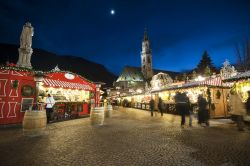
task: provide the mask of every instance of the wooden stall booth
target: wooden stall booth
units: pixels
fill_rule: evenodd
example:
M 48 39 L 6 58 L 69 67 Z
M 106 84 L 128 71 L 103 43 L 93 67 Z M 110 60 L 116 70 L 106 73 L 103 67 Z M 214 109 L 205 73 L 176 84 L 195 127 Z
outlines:
M 31 109 L 35 98 L 35 82 L 31 71 L 26 69 L 6 66 L 7 67 L 1 67 L 0 70 L 0 125 L 13 124 L 21 123 L 23 119 L 25 111 Z
M 248 96 L 247 92 L 250 91 L 250 71 L 246 71 L 246 72 L 236 74 L 238 75 L 222 80 L 225 82 L 229 82 L 235 85 L 234 87 L 236 88 L 237 94 L 238 92 L 241 96 L 244 103 L 245 102 L 249 96 Z
M 250 91 L 250 71 L 245 71 L 247 72 L 239 73 L 235 76 L 227 78 L 223 80 L 224 82 L 233 84 L 234 85 L 233 87 L 236 91 L 241 97 L 243 103 L 245 103 L 249 96 L 248 95 L 248 91 Z M 250 117 L 249 115 L 245 115 L 244 118 L 244 120 L 250 122 Z M 229 99 L 228 102 L 230 102 Z
M 54 120 L 60 120 L 74 118 L 87 115 L 90 113 L 90 105 L 91 99 L 99 99 L 98 95 L 96 92 L 96 85 L 90 81 L 76 74 L 69 72 L 61 71 L 56 72 L 50 72 L 46 74 L 47 76 L 39 86 L 39 98 L 40 102 L 44 102 L 47 94 L 51 94 L 57 103 L 53 106 L 54 112 Z
M 167 107 L 166 108 L 166 112 L 171 113 L 175 113 L 175 103 L 174 99 L 176 92 L 186 92 L 188 97 L 189 97 L 191 104 L 194 108 L 196 110 L 197 105 L 197 101 L 198 95 L 202 94 L 204 96 L 208 99 L 209 98 L 211 98 L 211 104 L 210 113 L 211 117 L 226 117 L 228 116 L 227 107 L 227 103 L 226 98 L 228 94 L 230 89 L 228 84 L 222 83 L 221 77 L 217 76 L 219 77 L 214 78 L 210 78 L 204 81 L 197 81 L 189 82 L 172 86 L 171 85 L 163 89 L 155 91 L 152 91 L 152 93 L 155 97 L 156 101 L 157 104 L 158 102 L 158 98 L 161 97 Z
M 36 99 L 36 95 L 38 95 L 37 101 L 42 105 L 45 101 L 47 94 L 50 93 L 54 98 L 56 102 L 53 108 L 54 110 L 54 119 L 56 120 L 76 118 L 82 116 L 88 115 L 90 110 L 89 107 L 91 100 L 98 104 L 100 94 L 96 90 L 96 85 L 92 82 L 76 74 L 69 72 L 59 71 L 55 72 L 44 72 L 45 78 L 40 82 L 35 82 L 34 77 L 34 71 L 28 69 L 12 66 L 5 66 L 0 68 L 0 125 L 5 125 L 22 123 L 24 115 L 26 110 L 31 110 L 34 105 Z

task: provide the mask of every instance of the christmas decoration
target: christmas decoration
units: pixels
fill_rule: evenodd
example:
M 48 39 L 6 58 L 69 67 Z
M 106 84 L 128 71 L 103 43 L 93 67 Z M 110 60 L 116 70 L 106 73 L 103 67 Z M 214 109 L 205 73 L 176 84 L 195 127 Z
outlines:
M 12 88 L 15 89 L 17 89 L 19 84 L 18 80 L 14 80 L 12 84 Z

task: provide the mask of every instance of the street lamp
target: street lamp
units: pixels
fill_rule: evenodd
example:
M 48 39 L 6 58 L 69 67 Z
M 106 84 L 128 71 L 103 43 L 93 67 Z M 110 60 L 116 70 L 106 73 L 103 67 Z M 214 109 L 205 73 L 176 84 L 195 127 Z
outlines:
M 100 93 L 101 89 L 100 89 L 102 85 L 105 85 L 105 83 L 101 82 L 97 82 L 95 83 L 96 85 L 96 90 L 95 101 L 96 99 L 95 104 L 96 102 L 99 108 L 100 100 Z

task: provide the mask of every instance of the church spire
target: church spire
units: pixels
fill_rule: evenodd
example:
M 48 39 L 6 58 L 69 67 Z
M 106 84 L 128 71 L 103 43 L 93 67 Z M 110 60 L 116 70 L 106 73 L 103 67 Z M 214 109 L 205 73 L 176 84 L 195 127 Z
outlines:
M 145 28 L 144 32 L 144 36 L 143 40 L 146 41 L 150 40 L 149 39 L 147 33 L 147 29 Z

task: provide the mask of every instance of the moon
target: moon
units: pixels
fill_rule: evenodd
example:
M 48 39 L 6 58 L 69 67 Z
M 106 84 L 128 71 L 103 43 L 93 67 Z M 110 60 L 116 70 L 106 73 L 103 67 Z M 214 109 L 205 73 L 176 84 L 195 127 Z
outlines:
M 113 10 L 110 10 L 110 14 L 113 15 L 115 15 L 115 10 L 111 9 Z

